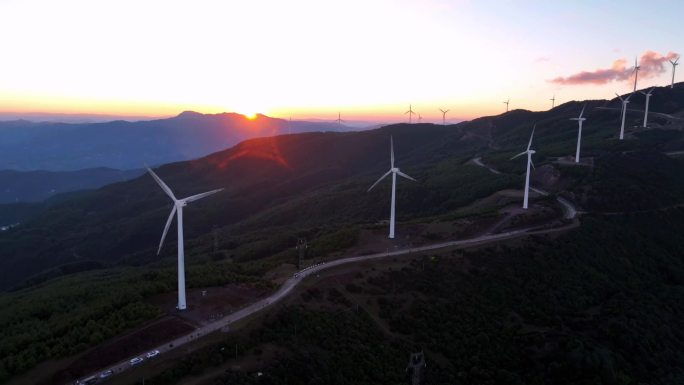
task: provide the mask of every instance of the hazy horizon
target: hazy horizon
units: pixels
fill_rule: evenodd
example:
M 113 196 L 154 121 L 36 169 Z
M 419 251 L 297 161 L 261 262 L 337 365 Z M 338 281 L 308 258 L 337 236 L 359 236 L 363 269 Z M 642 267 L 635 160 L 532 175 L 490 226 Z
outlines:
M 26 113 L 31 112 L 147 117 L 172 116 L 186 109 L 210 114 L 224 111 L 303 119 L 336 119 L 338 111 L 347 119 L 377 122 L 401 121 L 410 103 L 427 121 L 441 122 L 440 108 L 451 109 L 447 117 L 459 121 L 505 111 L 504 101 L 511 98 L 510 109 L 547 110 L 555 94 L 556 104 L 571 100 L 606 98 L 633 90 L 632 70 L 635 57 L 640 59 L 639 88 L 670 83 L 672 66 L 666 61 L 682 51 L 676 15 L 684 13 L 684 4 L 651 2 L 647 18 L 638 2 L 622 2 L 618 8 L 607 4 L 551 4 L 531 1 L 510 3 L 429 0 L 425 1 L 332 2 L 323 4 L 308 1 L 229 4 L 211 1 L 189 7 L 180 2 L 92 2 L 73 0 L 57 3 L 41 0 L 0 2 L 0 32 L 13 37 L 3 48 L 5 60 L 0 75 L 0 112 Z

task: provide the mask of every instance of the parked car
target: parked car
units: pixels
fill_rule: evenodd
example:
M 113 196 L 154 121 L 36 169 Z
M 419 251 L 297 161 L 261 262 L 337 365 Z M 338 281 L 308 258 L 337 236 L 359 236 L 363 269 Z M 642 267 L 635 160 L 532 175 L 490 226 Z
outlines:
M 161 353 L 160 352 L 159 350 L 154 350 L 147 353 L 146 356 L 148 359 L 156 356 Z
M 78 381 L 76 381 L 76 385 L 89 385 L 93 384 L 97 382 L 97 378 L 94 376 L 92 376 Z
M 133 366 L 137 365 L 143 362 L 143 358 L 141 357 L 135 357 L 129 361 L 130 365 Z
M 108 370 L 101 373 L 100 372 L 99 378 L 102 379 L 107 378 L 113 375 L 113 371 L 112 370 Z

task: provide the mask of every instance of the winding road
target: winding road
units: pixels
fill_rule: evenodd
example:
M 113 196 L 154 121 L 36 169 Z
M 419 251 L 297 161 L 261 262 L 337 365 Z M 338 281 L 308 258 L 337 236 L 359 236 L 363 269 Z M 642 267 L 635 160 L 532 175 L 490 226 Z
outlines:
M 267 297 L 262 299 L 223 318 L 199 328 L 188 334 L 168 342 L 151 350 L 157 350 L 162 354 L 196 340 L 202 336 L 228 327 L 232 324 L 265 309 L 275 304 L 284 298 L 300 283 L 308 276 L 343 265 L 352 264 L 390 257 L 406 255 L 447 248 L 469 246 L 510 239 L 528 235 L 541 234 L 563 231 L 578 225 L 574 223 L 565 226 L 541 230 L 537 227 L 517 230 L 496 234 L 485 235 L 468 239 L 438 243 L 419 247 L 361 256 L 349 257 L 315 265 L 300 271 L 284 282 L 277 291 Z M 84 379 L 96 377 L 101 373 L 110 370 L 116 375 L 133 367 L 129 363 L 130 358 L 92 374 Z M 134 357 L 144 358 L 144 352 Z
M 330 269 L 344 265 L 353 264 L 385 258 L 408 255 L 447 248 L 470 246 L 511 239 L 529 235 L 553 233 L 567 230 L 578 225 L 577 220 L 571 223 L 560 227 L 548 228 L 542 228 L 538 226 L 495 234 L 487 234 L 467 239 L 443 242 L 414 248 L 404 249 L 381 253 L 343 258 L 311 266 L 296 273 L 282 284 L 277 291 L 268 296 L 218 320 L 196 329 L 192 332 L 149 350 L 158 350 L 162 356 L 164 353 L 182 346 L 210 333 L 229 328 L 232 324 L 272 306 L 290 294 L 296 286 L 309 276 Z M 145 353 L 140 354 L 103 369 L 80 380 L 95 378 L 93 384 L 102 381 L 98 377 L 100 373 L 111 370 L 114 376 L 131 368 L 129 361 L 137 356 L 146 360 Z M 564 198 L 558 197 L 558 202 L 564 207 L 564 219 L 576 219 L 577 211 L 573 204 Z M 477 157 L 472 162 L 493 172 L 499 174 L 501 173 L 483 164 Z M 548 195 L 548 192 L 535 188 L 530 188 L 541 195 Z M 77 380 L 77 384 L 85 384 Z
M 563 209 L 564 213 L 564 219 L 573 219 L 577 216 L 578 212 L 575 206 L 568 200 L 559 196 L 555 198 L 559 203 Z M 477 157 L 471 160 L 471 162 L 477 165 L 487 169 L 491 172 L 495 174 L 501 174 L 503 173 L 487 165 L 482 162 L 481 157 Z M 531 190 L 543 196 L 547 196 L 551 194 L 544 190 L 530 186 L 530 190 Z

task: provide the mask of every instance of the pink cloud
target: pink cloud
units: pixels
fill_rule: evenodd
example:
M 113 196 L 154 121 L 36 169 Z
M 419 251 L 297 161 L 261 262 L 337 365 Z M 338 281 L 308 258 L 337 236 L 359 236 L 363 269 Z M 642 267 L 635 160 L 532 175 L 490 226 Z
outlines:
M 624 81 L 632 78 L 634 67 L 632 66 L 627 67 L 627 59 L 618 59 L 613 62 L 611 68 L 603 69 L 597 69 L 593 71 L 584 71 L 565 77 L 560 77 L 550 80 L 550 82 L 563 85 L 570 85 L 589 84 L 600 85 L 615 81 Z M 668 54 L 663 56 L 653 51 L 646 51 L 641 56 L 639 63 L 640 67 L 639 78 L 650 78 L 661 74 L 667 70 L 666 65 L 668 60 L 672 60 L 679 55 L 673 52 L 668 52 Z

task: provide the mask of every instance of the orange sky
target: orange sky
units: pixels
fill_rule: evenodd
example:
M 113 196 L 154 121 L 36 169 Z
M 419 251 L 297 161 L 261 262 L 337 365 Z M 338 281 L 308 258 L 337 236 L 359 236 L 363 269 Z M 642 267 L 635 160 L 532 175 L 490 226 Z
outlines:
M 409 104 L 428 121 L 441 121 L 440 108 L 451 109 L 448 118 L 465 119 L 503 112 L 502 101 L 511 98 L 510 108 L 547 109 L 554 94 L 558 103 L 575 99 L 604 98 L 631 90 L 630 80 L 617 77 L 603 84 L 550 82 L 558 78 L 576 79 L 575 74 L 612 68 L 616 60 L 624 60 L 627 72 L 634 57 L 652 51 L 659 57 L 682 49 L 677 15 L 684 14 L 684 2 L 666 7 L 649 6 L 650 18 L 643 19 L 645 3 L 626 1 L 620 8 L 599 4 L 561 4 L 524 0 L 513 2 L 450 0 L 334 0 L 323 2 L 310 0 L 230 2 L 211 0 L 190 3 L 178 0 L 120 1 L 59 0 L 4 0 L 0 2 L 0 35 L 12 37 L 3 41 L 0 69 L 0 112 L 100 113 L 132 116 L 173 116 L 186 109 L 207 113 L 230 111 L 251 114 L 258 112 L 277 117 L 336 119 L 338 111 L 348 120 L 403 121 Z M 641 87 L 669 84 L 670 69 L 663 67 L 640 79 Z M 624 32 L 639 21 L 639 33 L 627 38 Z M 600 16 L 609 10 L 612 18 Z

